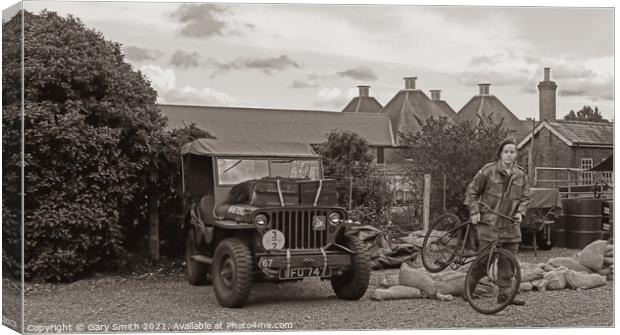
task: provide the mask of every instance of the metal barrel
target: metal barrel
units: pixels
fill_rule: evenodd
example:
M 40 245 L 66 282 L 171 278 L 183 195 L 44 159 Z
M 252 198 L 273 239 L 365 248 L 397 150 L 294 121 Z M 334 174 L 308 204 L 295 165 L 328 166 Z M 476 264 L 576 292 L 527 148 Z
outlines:
M 551 242 L 553 247 L 566 248 L 567 246 L 567 225 L 566 223 L 567 219 L 566 215 L 561 215 L 557 218 L 557 222 L 552 226 L 551 231 Z
M 603 203 L 601 199 L 595 198 L 577 198 L 573 199 L 563 199 L 563 207 L 566 218 L 566 247 L 572 249 L 581 249 L 596 240 L 601 239 L 603 226 L 602 219 Z

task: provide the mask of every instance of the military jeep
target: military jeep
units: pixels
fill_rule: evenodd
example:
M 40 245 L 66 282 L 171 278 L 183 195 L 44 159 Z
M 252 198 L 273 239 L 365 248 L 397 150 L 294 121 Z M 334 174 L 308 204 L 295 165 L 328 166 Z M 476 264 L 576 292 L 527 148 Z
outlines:
M 199 139 L 182 146 L 182 166 L 186 240 L 186 271 L 190 285 L 204 285 L 211 282 L 218 302 L 223 307 L 241 307 L 246 304 L 254 281 L 300 281 L 309 276 L 329 280 L 337 297 L 346 300 L 359 300 L 368 288 L 370 273 L 369 258 L 361 241 L 348 232 L 350 227 L 359 223 L 348 220 L 346 211 L 337 205 L 335 181 L 323 179 L 321 159 L 309 145 L 293 143 L 232 142 L 209 139 Z

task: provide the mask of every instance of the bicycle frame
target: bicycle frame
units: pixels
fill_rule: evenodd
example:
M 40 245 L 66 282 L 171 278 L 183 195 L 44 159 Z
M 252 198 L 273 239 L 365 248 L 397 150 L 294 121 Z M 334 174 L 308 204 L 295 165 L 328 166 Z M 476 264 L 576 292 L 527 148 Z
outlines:
M 502 244 L 497 239 L 481 250 L 478 250 L 471 254 L 465 254 L 465 250 L 472 224 L 471 220 L 468 220 L 449 231 L 445 234 L 447 235 L 458 229 L 462 229 L 465 224 L 467 226 L 463 238 L 461 239 L 462 244 L 457 254 L 456 252 L 455 259 L 447 265 L 453 270 L 456 270 L 462 266 L 470 263 L 487 252 L 492 256 L 498 244 Z M 504 215 L 492 209 L 486 204 L 481 202 L 480 204 L 490 212 L 514 223 L 519 222 L 513 218 Z M 508 224 L 502 227 L 495 227 L 501 231 L 506 229 L 510 226 Z M 492 257 L 489 257 L 489 262 L 486 266 L 490 266 L 490 264 Z M 442 236 L 438 239 L 441 240 Z

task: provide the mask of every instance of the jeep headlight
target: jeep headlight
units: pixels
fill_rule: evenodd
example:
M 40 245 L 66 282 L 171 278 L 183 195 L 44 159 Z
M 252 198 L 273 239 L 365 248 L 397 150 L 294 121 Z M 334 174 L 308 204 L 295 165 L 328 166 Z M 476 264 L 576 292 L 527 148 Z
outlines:
M 329 214 L 329 220 L 330 224 L 335 226 L 336 225 L 340 224 L 342 220 L 342 217 L 340 213 L 338 212 L 333 212 Z
M 261 214 L 256 215 L 254 218 L 254 222 L 257 226 L 262 227 L 266 226 L 268 223 L 268 219 L 266 215 L 261 213 Z

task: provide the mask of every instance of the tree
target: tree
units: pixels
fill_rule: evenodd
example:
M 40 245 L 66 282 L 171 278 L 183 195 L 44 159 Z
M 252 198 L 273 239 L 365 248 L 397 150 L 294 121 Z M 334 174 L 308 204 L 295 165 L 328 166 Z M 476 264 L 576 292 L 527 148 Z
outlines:
M 336 179 L 339 193 L 339 203 L 344 207 L 349 207 L 349 192 L 352 177 L 352 218 L 367 224 L 383 224 L 387 223 L 392 196 L 386 179 L 381 176 L 373 164 L 374 158 L 370 152 L 370 147 L 367 141 L 357 133 L 346 131 L 339 131 L 335 130 L 327 134 L 327 141 L 314 147 L 322 157 L 324 174 L 328 178 Z
M 575 113 L 572 109 L 568 114 L 564 116 L 564 120 L 575 121 L 585 121 L 594 122 L 609 123 L 609 120 L 604 119 L 597 106 L 595 106 L 594 110 L 589 106 L 582 106 L 584 107 Z
M 165 121 L 156 106 L 156 93 L 142 74 L 133 70 L 125 60 L 118 43 L 105 40 L 101 33 L 86 27 L 77 19 L 71 16 L 64 18 L 53 12 L 42 11 L 39 15 L 24 11 L 24 116 L 25 250 L 25 272 L 27 278 L 40 277 L 49 280 L 71 280 L 95 267 L 108 267 L 115 264 L 123 253 L 125 232 L 141 214 L 136 211 L 144 203 L 147 186 L 156 178 L 151 171 L 158 150 Z M 9 174 L 3 175 L 7 201 L 3 202 L 3 207 L 13 214 L 20 208 L 16 202 L 20 198 L 18 186 L 20 164 L 21 90 L 21 20 L 19 14 L 3 23 L 3 167 Z
M 440 214 L 443 210 L 443 176 L 446 175 L 446 208 L 466 216 L 466 208 L 462 205 L 466 188 L 478 170 L 486 163 L 497 159 L 496 152 L 497 144 L 508 135 L 508 131 L 503 128 L 503 119 L 496 123 L 491 117 L 487 117 L 475 125 L 469 122 L 450 124 L 446 118 L 436 119 L 430 118 L 418 133 L 401 134 L 401 142 L 406 148 L 402 153 L 402 158 L 412 161 L 408 173 L 412 179 L 422 174 L 432 174 L 431 214 Z

